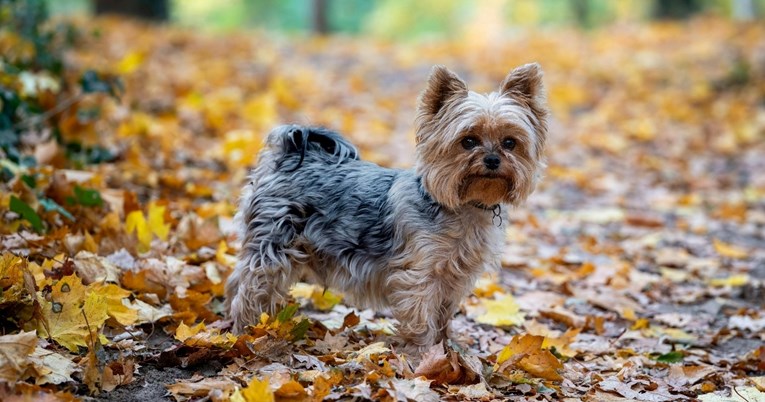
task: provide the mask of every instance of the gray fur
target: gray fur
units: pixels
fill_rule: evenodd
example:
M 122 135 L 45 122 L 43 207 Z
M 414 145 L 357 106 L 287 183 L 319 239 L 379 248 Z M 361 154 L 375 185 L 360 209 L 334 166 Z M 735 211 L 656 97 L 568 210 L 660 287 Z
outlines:
M 355 306 L 390 310 L 399 323 L 398 330 L 405 343 L 422 350 L 444 339 L 450 320 L 483 271 L 498 268 L 505 228 L 494 223 L 493 205 L 519 205 L 533 191 L 544 164 L 543 150 L 547 132 L 547 111 L 539 65 L 531 64 L 514 69 L 502 83 L 501 91 L 483 95 L 471 92 L 458 76 L 443 67 L 436 66 L 420 99 L 416 121 L 417 163 L 413 170 L 388 169 L 360 160 L 356 149 L 340 135 L 326 129 L 283 125 L 270 133 L 259 161 L 243 191 L 237 218 L 242 246 L 239 260 L 226 285 L 227 309 L 235 332 L 242 332 L 246 326 L 258 322 L 262 312 L 275 313 L 286 300 L 290 285 L 303 278 L 341 291 Z M 487 154 L 501 159 L 500 168 L 488 170 L 483 161 Z M 517 149 L 500 148 L 501 141 L 509 137 L 518 143 Z M 460 140 L 471 135 L 480 146 L 464 148 Z
M 242 241 L 241 258 L 227 285 L 230 310 L 239 332 L 245 325 L 257 322 L 260 312 L 274 312 L 285 299 L 288 287 L 306 274 L 319 284 L 338 289 L 358 306 L 379 309 L 392 307 L 386 289 L 386 278 L 393 272 L 410 268 L 421 260 L 444 265 L 436 260 L 449 256 L 433 253 L 461 251 L 454 246 L 473 250 L 472 237 L 482 238 L 481 246 L 470 255 L 471 267 L 462 267 L 464 279 L 470 282 L 488 265 L 497 266 L 496 249 L 503 229 L 492 223 L 493 212 L 471 207 L 459 212 L 445 210 L 427 194 L 414 170 L 389 169 L 356 159 L 357 151 L 338 134 L 321 129 L 296 126 L 281 126 L 268 136 L 268 145 L 244 190 L 237 219 Z M 299 149 L 291 139 L 295 130 L 311 133 L 320 132 L 338 142 L 340 152 L 330 153 L 315 144 L 310 144 L 299 168 L 291 170 L 301 159 Z M 242 280 L 242 275 L 256 275 L 262 271 L 261 283 Z M 429 238 L 443 239 L 443 247 L 433 247 L 430 241 L 417 242 Z M 455 294 L 432 294 L 427 297 L 453 299 Z M 248 305 L 247 312 L 237 312 L 237 304 Z M 447 309 L 451 315 L 458 305 L 458 301 Z M 246 283 L 250 288 L 239 288 Z

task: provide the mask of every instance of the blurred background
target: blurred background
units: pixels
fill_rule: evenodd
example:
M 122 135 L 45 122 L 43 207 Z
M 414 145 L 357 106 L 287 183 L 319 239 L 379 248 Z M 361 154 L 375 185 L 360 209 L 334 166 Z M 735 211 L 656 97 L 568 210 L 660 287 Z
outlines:
M 46 0 L 52 14 L 103 14 L 116 13 L 210 30 L 228 30 L 236 28 L 263 28 L 288 32 L 321 33 L 370 34 L 387 38 L 408 39 L 425 36 L 448 37 L 461 34 L 466 24 L 478 20 L 492 19 L 504 22 L 510 26 L 573 26 L 591 28 L 618 22 L 641 21 L 656 19 L 685 19 L 700 14 L 716 15 L 736 20 L 761 19 L 765 10 L 765 0 L 488 0 L 479 2 L 467 0 L 424 0 L 418 1 L 394 0 L 128 0 Z
M 684 203 L 761 202 L 765 178 L 752 173 L 765 168 L 765 23 L 765 0 L 416 0 L 0 0 L 0 181 L 15 178 L 25 169 L 37 166 L 102 170 L 109 188 L 129 186 L 139 200 L 164 199 L 225 202 L 229 213 L 248 168 L 254 164 L 266 133 L 281 123 L 320 125 L 340 131 L 358 146 L 363 158 L 385 166 L 411 167 L 414 159 L 414 121 L 418 96 L 434 63 L 450 67 L 477 92 L 491 92 L 514 67 L 534 61 L 543 65 L 551 115 L 548 177 L 532 207 L 576 209 L 585 205 L 669 208 Z

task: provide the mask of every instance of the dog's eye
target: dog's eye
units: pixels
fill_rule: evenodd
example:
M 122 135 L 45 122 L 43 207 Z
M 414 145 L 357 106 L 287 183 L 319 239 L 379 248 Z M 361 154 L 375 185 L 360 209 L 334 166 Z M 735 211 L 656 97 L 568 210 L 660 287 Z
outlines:
M 474 137 L 466 137 L 462 139 L 461 144 L 464 149 L 469 150 L 473 149 L 474 148 L 479 145 L 479 141 Z
M 502 147 L 507 150 L 513 150 L 516 146 L 516 140 L 512 138 L 504 138 L 502 142 Z

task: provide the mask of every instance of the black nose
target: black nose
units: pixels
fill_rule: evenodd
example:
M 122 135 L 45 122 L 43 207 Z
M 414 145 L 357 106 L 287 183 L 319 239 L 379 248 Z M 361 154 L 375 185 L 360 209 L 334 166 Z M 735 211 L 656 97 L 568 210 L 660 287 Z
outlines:
M 490 170 L 496 170 L 500 165 L 500 158 L 496 155 L 492 154 L 487 156 L 483 158 L 483 160 L 486 167 Z

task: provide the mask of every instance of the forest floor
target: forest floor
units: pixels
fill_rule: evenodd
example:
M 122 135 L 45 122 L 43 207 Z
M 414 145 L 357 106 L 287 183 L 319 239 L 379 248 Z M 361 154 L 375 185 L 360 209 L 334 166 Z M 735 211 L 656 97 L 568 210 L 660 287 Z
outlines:
M 251 32 L 211 34 L 111 20 L 78 23 L 86 34 L 64 60 L 73 71 L 89 68 L 121 76 L 126 90 L 118 101 L 87 97 L 57 117 L 63 138 L 106 149 L 117 158 L 107 163 L 72 166 L 55 142 L 28 140 L 41 168 L 16 168 L 17 179 L 0 184 L 0 308 L 5 316 L 0 344 L 0 400 L 35 398 L 125 401 L 182 400 L 432 400 L 765 401 L 765 26 L 701 18 L 685 23 L 620 26 L 587 32 L 566 29 L 518 30 L 508 37 L 489 38 L 466 34 L 458 39 L 399 45 L 366 38 L 281 37 Z M 231 227 L 239 190 L 268 130 L 281 123 L 324 125 L 346 134 L 360 149 L 362 158 L 387 166 L 409 168 L 414 159 L 413 123 L 417 98 L 433 64 L 443 64 L 458 72 L 476 92 L 491 91 L 513 67 L 532 61 L 542 64 L 552 112 L 546 177 L 524 207 L 512 210 L 500 273 L 482 278 L 453 321 L 453 339 L 421 356 L 408 356 L 390 346 L 395 322 L 384 313 L 351 309 L 338 294 L 302 283 L 293 289 L 295 304 L 276 317 L 265 317 L 248 335 L 232 336 L 222 320 L 223 284 L 236 259 L 238 244 Z M 14 197 L 34 206 L 41 193 L 65 206 L 73 220 L 54 210 L 41 213 L 44 230 L 33 231 L 28 222 L 7 210 Z M 82 118 L 97 106 L 100 119 Z

